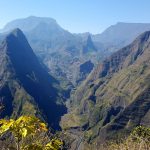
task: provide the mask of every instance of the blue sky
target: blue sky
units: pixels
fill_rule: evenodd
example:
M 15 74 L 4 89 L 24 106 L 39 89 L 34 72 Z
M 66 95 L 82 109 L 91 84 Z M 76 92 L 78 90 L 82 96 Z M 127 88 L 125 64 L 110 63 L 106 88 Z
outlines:
M 118 22 L 133 22 L 150 23 L 150 0 L 0 0 L 0 29 L 8 22 L 14 19 L 18 18 L 22 18 L 30 16 L 50 17 L 56 19 L 59 24 L 64 28 L 72 32 L 76 33 L 83 32 L 100 33 L 109 26 L 114 24 Z

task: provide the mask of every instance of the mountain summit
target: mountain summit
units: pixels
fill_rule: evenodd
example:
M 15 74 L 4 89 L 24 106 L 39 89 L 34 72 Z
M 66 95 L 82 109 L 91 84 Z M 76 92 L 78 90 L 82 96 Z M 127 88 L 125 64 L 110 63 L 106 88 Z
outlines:
M 99 42 L 97 41 L 102 42 L 106 49 L 112 50 L 110 51 L 115 51 L 129 44 L 138 36 L 144 32 L 145 32 L 150 30 L 150 23 L 130 23 L 118 22 L 118 23 L 109 27 L 103 32 L 101 34 L 93 35 L 93 40 Z
M 47 72 L 42 64 L 40 64 L 24 35 L 20 29 L 15 29 L 10 33 L 6 36 L 0 46 L 0 58 L 1 56 L 0 63 L 0 98 L 1 102 L 4 106 L 5 109 L 2 113 L 2 117 L 8 116 L 17 117 L 24 114 L 31 114 L 39 116 L 47 121 L 52 128 L 59 129 L 59 120 L 61 115 L 65 112 L 65 108 L 62 103 L 63 99 L 61 97 L 60 93 L 59 82 L 50 75 Z
M 90 52 L 94 52 L 97 51 L 97 50 L 92 40 L 91 35 L 88 35 L 87 39 L 84 46 L 83 47 L 83 53 L 85 54 Z
M 40 23 L 45 23 L 53 25 L 52 24 L 54 25 L 52 26 L 57 25 L 56 20 L 52 19 L 53 18 L 39 17 L 31 16 L 29 17 L 28 17 L 24 19 L 17 19 L 8 23 L 3 29 L 3 31 L 9 31 L 14 29 L 15 28 L 19 28 L 23 31 L 25 32 L 33 29 Z

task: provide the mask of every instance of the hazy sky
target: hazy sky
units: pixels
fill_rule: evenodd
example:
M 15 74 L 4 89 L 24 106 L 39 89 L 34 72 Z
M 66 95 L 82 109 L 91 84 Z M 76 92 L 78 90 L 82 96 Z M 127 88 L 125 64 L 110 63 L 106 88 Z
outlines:
M 64 28 L 74 33 L 85 32 L 99 33 L 109 26 L 118 22 L 133 22 L 150 23 L 150 0 L 0 0 L 0 29 L 8 22 L 14 19 L 18 18 L 22 18 L 30 16 L 50 17 L 56 19 L 59 24 Z

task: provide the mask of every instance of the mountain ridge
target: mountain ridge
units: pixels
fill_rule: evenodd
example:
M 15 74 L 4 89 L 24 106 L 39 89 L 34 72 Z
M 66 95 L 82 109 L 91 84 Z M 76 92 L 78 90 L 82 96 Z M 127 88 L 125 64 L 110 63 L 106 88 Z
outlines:
M 61 97 L 60 93 L 64 94 L 59 86 L 59 82 L 46 71 L 42 65 L 41 65 L 33 52 L 24 35 L 20 29 L 14 29 L 11 33 L 7 35 L 2 43 L 0 51 L 1 55 L 1 64 L 0 75 L 1 79 L 0 84 L 0 97 L 1 101 L 5 108 L 1 116 L 17 117 L 23 114 L 31 114 L 39 116 L 44 119 L 48 122 L 50 126 L 56 129 L 59 129 L 59 120 L 61 115 L 66 111 L 65 107 L 63 103 L 63 94 Z M 11 111 L 9 111 L 9 107 L 11 107 Z M 58 109 L 56 113 L 55 109 Z M 5 107 L 5 103 L 6 105 L 7 107 Z
M 72 95 L 70 103 L 70 112 L 62 117 L 62 123 L 61 121 L 62 128 L 68 129 L 73 128 L 81 128 L 84 132 L 85 137 L 90 141 L 96 140 L 99 144 L 100 141 L 107 140 L 123 135 L 127 134 L 135 127 L 139 125 L 150 125 L 150 123 L 148 120 L 148 115 L 150 112 L 149 90 L 150 62 L 150 30 L 140 35 L 134 42 L 111 55 L 110 57 L 106 59 L 94 69 L 88 77 L 77 89 Z M 64 123 L 68 121 L 70 123 Z
M 113 52 L 129 43 L 139 34 L 143 32 L 147 29 L 150 29 L 150 24 L 119 23 L 108 28 L 102 33 L 97 35 L 93 35 L 89 33 L 73 34 L 65 30 L 59 25 L 57 23 L 55 19 L 49 18 L 37 17 L 33 16 L 28 18 L 20 19 L 19 21 L 15 20 L 11 25 L 11 21 L 4 29 L 5 31 L 11 28 L 17 27 L 21 27 L 21 29 L 24 29 L 26 35 L 31 46 L 38 57 L 48 68 L 50 73 L 58 77 L 57 79 L 61 82 L 63 77 L 63 81 L 64 80 L 73 86 L 78 86 L 76 79 L 82 79 L 82 75 L 80 78 L 80 73 L 75 73 L 74 70 L 78 71 L 81 65 L 87 61 L 91 60 L 94 65 L 97 65 L 97 63 L 102 61 L 105 57 L 109 55 Z M 58 76 L 59 74 L 63 74 L 65 76 Z M 91 40 L 87 40 L 89 36 Z M 57 73 L 58 69 L 61 72 Z M 72 66 L 68 65 L 72 63 Z M 109 42 L 106 41 L 109 40 Z
M 138 36 L 144 32 L 149 31 L 150 29 L 150 23 L 129 23 L 119 22 L 114 25 L 112 25 L 105 30 L 100 34 L 93 35 L 93 40 L 95 41 L 99 41 L 103 44 L 106 49 L 110 49 L 113 52 L 129 44 Z

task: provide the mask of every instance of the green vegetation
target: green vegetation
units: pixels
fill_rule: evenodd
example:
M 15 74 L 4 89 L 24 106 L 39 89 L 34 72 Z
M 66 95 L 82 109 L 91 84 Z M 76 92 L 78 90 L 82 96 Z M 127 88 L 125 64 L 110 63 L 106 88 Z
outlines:
M 69 120 L 73 116 L 81 119 L 76 119 L 77 123 L 82 125 L 81 122 L 86 117 L 87 126 L 82 130 L 85 130 L 85 136 L 86 140 L 92 141 L 97 138 L 101 138 L 98 140 L 104 140 L 108 138 L 113 138 L 116 134 L 116 133 L 120 135 L 127 131 L 131 131 L 135 127 L 141 124 L 149 125 L 149 119 L 150 113 L 149 109 L 150 99 L 150 77 L 150 66 L 149 62 L 150 58 L 148 54 L 150 49 L 147 45 L 149 45 L 149 41 L 141 40 L 142 39 L 149 38 L 149 32 L 142 35 L 135 41 L 130 45 L 122 49 L 114 54 L 109 58 L 105 60 L 102 64 L 97 66 L 84 82 L 79 86 L 76 89 L 72 94 L 70 108 L 70 115 L 68 114 L 64 116 L 65 120 Z M 68 128 L 75 127 L 71 125 L 73 124 L 68 124 Z M 77 107 L 79 111 L 75 111 Z
M 63 142 L 57 138 L 52 138 L 52 134 L 51 137 L 51 139 L 48 134 L 48 130 L 45 123 L 41 122 L 38 118 L 30 116 L 22 116 L 17 119 L 18 120 L 9 119 L 11 120 L 1 119 L 0 122 L 0 132 L 1 138 L 3 137 L 7 137 L 9 134 L 10 144 L 3 144 L 4 140 L 3 143 L 2 141 L 1 148 L 11 150 L 11 149 L 18 150 L 58 150 L 62 148 L 63 144 Z M 12 143 L 10 142 L 11 140 L 12 142 Z
M 134 140 L 138 141 L 139 140 L 143 140 L 149 142 L 150 140 L 150 128 L 149 127 L 139 126 L 135 128 L 131 134 L 131 136 Z
M 128 137 L 120 139 L 120 138 L 114 140 L 116 141 L 109 141 L 109 140 L 102 144 L 103 143 L 98 143 L 101 141 L 93 141 L 93 143 L 88 145 L 87 143 L 86 148 L 86 150 L 149 150 L 150 148 L 150 127 L 141 126 L 137 126 L 137 127 L 133 129 L 133 130 Z
M 107 149 L 110 150 L 108 149 L 115 150 L 149 150 L 150 146 L 150 128 L 142 126 L 139 126 L 135 128 L 128 138 L 125 139 L 118 143 L 117 142 L 115 143 L 111 143 L 108 147 Z

